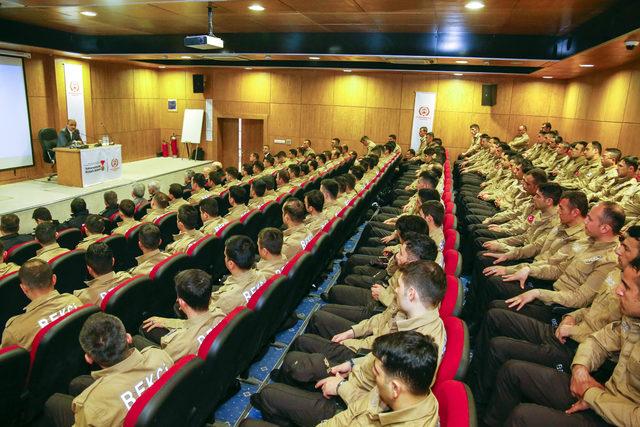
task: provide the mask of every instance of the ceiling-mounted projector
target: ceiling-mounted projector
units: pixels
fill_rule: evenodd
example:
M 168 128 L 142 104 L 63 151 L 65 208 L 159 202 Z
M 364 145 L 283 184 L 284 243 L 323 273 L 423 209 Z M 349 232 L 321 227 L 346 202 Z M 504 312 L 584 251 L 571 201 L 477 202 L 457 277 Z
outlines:
M 224 41 L 220 38 L 214 36 L 208 35 L 195 35 L 185 37 L 184 41 L 184 45 L 187 47 L 203 50 L 220 49 L 224 48 Z

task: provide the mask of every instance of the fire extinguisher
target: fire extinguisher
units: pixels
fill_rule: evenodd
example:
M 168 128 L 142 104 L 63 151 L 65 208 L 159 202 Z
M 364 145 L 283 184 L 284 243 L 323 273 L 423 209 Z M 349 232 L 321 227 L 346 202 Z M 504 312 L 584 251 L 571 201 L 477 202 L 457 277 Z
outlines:
M 168 157 L 169 153 L 169 147 L 167 142 L 165 141 L 167 140 L 163 140 L 161 145 L 162 157 Z
M 178 155 L 178 143 L 177 138 L 175 134 L 172 134 L 170 141 L 171 147 L 172 157 L 177 157 Z

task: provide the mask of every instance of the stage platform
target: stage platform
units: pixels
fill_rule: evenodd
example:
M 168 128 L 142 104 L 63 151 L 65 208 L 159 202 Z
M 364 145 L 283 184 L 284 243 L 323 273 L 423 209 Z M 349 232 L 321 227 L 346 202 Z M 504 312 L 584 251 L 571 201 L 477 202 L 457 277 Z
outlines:
M 70 216 L 70 201 L 76 197 L 84 197 L 90 212 L 97 213 L 104 209 L 103 193 L 108 190 L 114 190 L 118 195 L 119 200 L 125 198 L 131 198 L 132 185 L 138 182 L 146 184 L 153 179 L 161 183 L 161 191 L 168 192 L 169 185 L 174 182 L 183 183 L 185 170 L 192 169 L 197 172 L 201 172 L 212 161 L 198 161 L 176 158 L 164 158 L 160 157 L 137 161 L 123 164 L 122 178 L 88 187 L 82 188 L 62 186 L 56 183 L 55 178 L 50 182 L 45 178 L 8 184 L 0 186 L 0 214 L 15 213 L 20 217 L 21 224 L 20 233 L 29 233 L 33 231 L 35 224 L 31 217 L 33 209 L 40 206 L 45 206 L 50 209 L 54 218 L 62 222 Z

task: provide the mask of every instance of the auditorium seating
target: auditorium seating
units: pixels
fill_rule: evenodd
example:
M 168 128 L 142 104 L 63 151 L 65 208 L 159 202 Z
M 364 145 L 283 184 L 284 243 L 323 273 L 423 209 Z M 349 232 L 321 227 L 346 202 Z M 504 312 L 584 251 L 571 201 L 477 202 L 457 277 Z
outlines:
M 21 265 L 27 260 L 36 256 L 36 252 L 42 247 L 36 240 L 26 242 L 15 245 L 8 249 L 4 255 L 4 262 L 12 262 L 16 264 Z
M 443 252 L 445 267 L 444 269 L 446 274 L 455 276 L 459 278 L 462 268 L 462 258 L 459 252 L 455 250 L 451 249 Z
M 34 339 L 30 353 L 30 370 L 26 387 L 25 402 L 26 420 L 31 420 L 41 410 L 48 397 L 57 392 L 66 393 L 71 380 L 77 376 L 89 373 L 89 367 L 84 358 L 84 352 L 80 346 L 78 338 L 81 329 L 88 316 L 100 310 L 94 305 L 84 305 L 51 322 L 40 330 Z
M 130 408 L 124 421 L 123 427 L 171 427 L 179 425 L 184 426 L 196 426 L 202 423 L 195 423 L 196 411 L 192 394 L 195 390 L 199 390 L 208 386 L 203 380 L 204 361 L 194 355 L 187 355 L 180 359 L 152 385 L 146 389 Z
M 109 235 L 98 240 L 98 242 L 102 242 L 108 245 L 114 256 L 115 263 L 114 264 L 114 271 L 120 271 L 127 270 L 136 265 L 135 260 L 130 256 L 126 239 L 124 236 L 116 234 L 117 235 Z
M 446 275 L 447 285 L 447 289 L 439 310 L 441 317 L 455 316 L 459 315 L 462 309 L 464 294 L 464 290 L 461 282 L 459 278 L 453 275 Z
M 134 258 L 142 255 L 142 252 L 138 245 L 139 240 L 138 236 L 139 230 L 142 224 L 138 224 L 131 228 L 125 233 L 125 237 L 127 242 L 127 246 L 130 258 Z
M 150 204 L 151 203 L 147 202 L 143 204 L 136 207 L 134 214 L 134 219 L 138 220 L 138 221 L 142 219 L 147 213 L 150 208 Z
M 101 301 L 100 309 L 105 312 L 117 316 L 123 323 L 127 331 L 132 335 L 138 333 L 138 329 L 144 319 L 155 313 L 150 313 L 151 300 L 150 296 L 152 288 L 151 279 L 146 275 L 137 275 L 122 282 L 108 291 Z
M 453 379 L 461 380 L 464 379 L 469 363 L 469 338 L 467 328 L 465 324 L 461 319 L 451 316 L 443 319 L 447 337 L 444 352 L 440 366 L 436 375 L 435 384 L 443 381 Z
M 434 395 L 438 401 L 439 406 L 438 410 L 439 414 L 441 427 L 476 427 L 477 423 L 475 409 L 475 403 L 470 390 L 465 384 L 459 381 L 452 380 L 449 380 L 436 384 L 433 388 Z
M 58 279 L 55 286 L 59 293 L 71 293 L 75 290 L 85 288 L 86 282 L 89 278 L 85 258 L 85 251 L 81 249 L 76 249 L 52 258 L 49 263 L 54 273 Z
M 18 272 L 14 272 L 1 278 L 0 279 L 0 333 L 4 330 L 7 320 L 16 315 L 24 313 L 23 308 L 31 302 L 25 295 L 20 286 L 20 280 L 18 276 Z
M 150 290 L 154 297 L 150 310 L 156 315 L 173 317 L 173 307 L 176 300 L 176 296 L 174 278 L 177 273 L 185 269 L 189 268 L 189 260 L 186 254 L 182 253 L 178 253 L 166 258 L 154 266 L 149 275 L 151 282 Z
M 216 260 L 216 256 L 222 253 L 223 247 L 220 239 L 214 236 L 206 235 L 190 245 L 186 253 L 188 255 L 191 267 L 203 270 L 210 274 L 213 274 L 213 265 Z
M 69 228 L 61 231 L 57 233 L 57 243 L 63 248 L 71 250 L 75 249 L 77 245 L 83 238 L 83 234 L 81 230 L 77 228 Z
M 3 378 L 0 382 L 0 416 L 4 426 L 12 426 L 17 420 L 23 408 L 22 401 L 22 395 L 27 379 L 30 363 L 30 355 L 28 351 L 15 345 L 0 350 L 0 378 Z
M 244 228 L 243 234 L 249 237 L 252 241 L 257 242 L 258 233 L 263 227 L 263 216 L 262 212 L 258 209 L 252 209 L 252 210 L 244 214 L 240 219 L 241 224 L 243 224 Z
M 257 330 L 253 337 L 261 346 L 267 344 L 276 333 L 288 314 L 287 305 L 289 299 L 290 287 L 287 282 L 287 278 L 281 275 L 274 275 L 265 282 L 252 296 L 247 304 L 247 308 L 253 310 L 255 314 Z
M 162 215 L 154 220 L 154 224 L 158 226 L 160 230 L 162 238 L 160 248 L 163 249 L 174 240 L 173 236 L 179 233 L 179 230 L 177 224 L 177 212 L 171 212 Z

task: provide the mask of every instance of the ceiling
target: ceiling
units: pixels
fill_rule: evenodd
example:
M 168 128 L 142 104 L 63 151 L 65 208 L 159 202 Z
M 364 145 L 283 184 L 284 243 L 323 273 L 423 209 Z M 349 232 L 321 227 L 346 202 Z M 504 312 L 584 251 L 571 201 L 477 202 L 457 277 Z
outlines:
M 79 0 L 2 0 L 0 4 L 0 47 L 38 47 L 57 52 L 73 52 L 98 58 L 140 61 L 177 66 L 243 66 L 387 69 L 445 72 L 507 73 L 568 78 L 591 71 L 578 67 L 584 60 L 600 68 L 612 67 L 637 59 L 640 48 L 632 52 L 624 50 L 624 40 L 640 37 L 640 0 L 486 0 L 484 9 L 472 11 L 465 8 L 466 0 L 214 0 L 214 32 L 225 40 L 224 51 L 200 51 L 184 47 L 183 36 L 207 33 L 207 1 Z M 248 9 L 254 3 L 266 9 L 258 13 Z M 81 15 L 87 11 L 97 13 L 94 17 Z M 309 60 L 307 56 L 319 56 L 320 60 Z M 455 61 L 467 60 L 466 65 Z
M 482 11 L 465 10 L 464 1 L 428 0 L 230 0 L 226 1 L 214 1 L 214 28 L 217 33 L 262 32 L 461 32 L 481 34 L 534 34 L 557 35 L 565 33 L 606 10 L 617 0 L 490 0 Z M 110 35 L 204 33 L 207 29 L 207 1 L 159 1 L 151 2 L 133 1 L 23 0 L 7 2 L 5 7 L 0 7 L 0 18 L 38 25 L 79 34 Z M 255 12 L 247 8 L 255 3 L 264 7 L 265 11 Z M 82 16 L 81 11 L 97 12 L 97 17 Z

